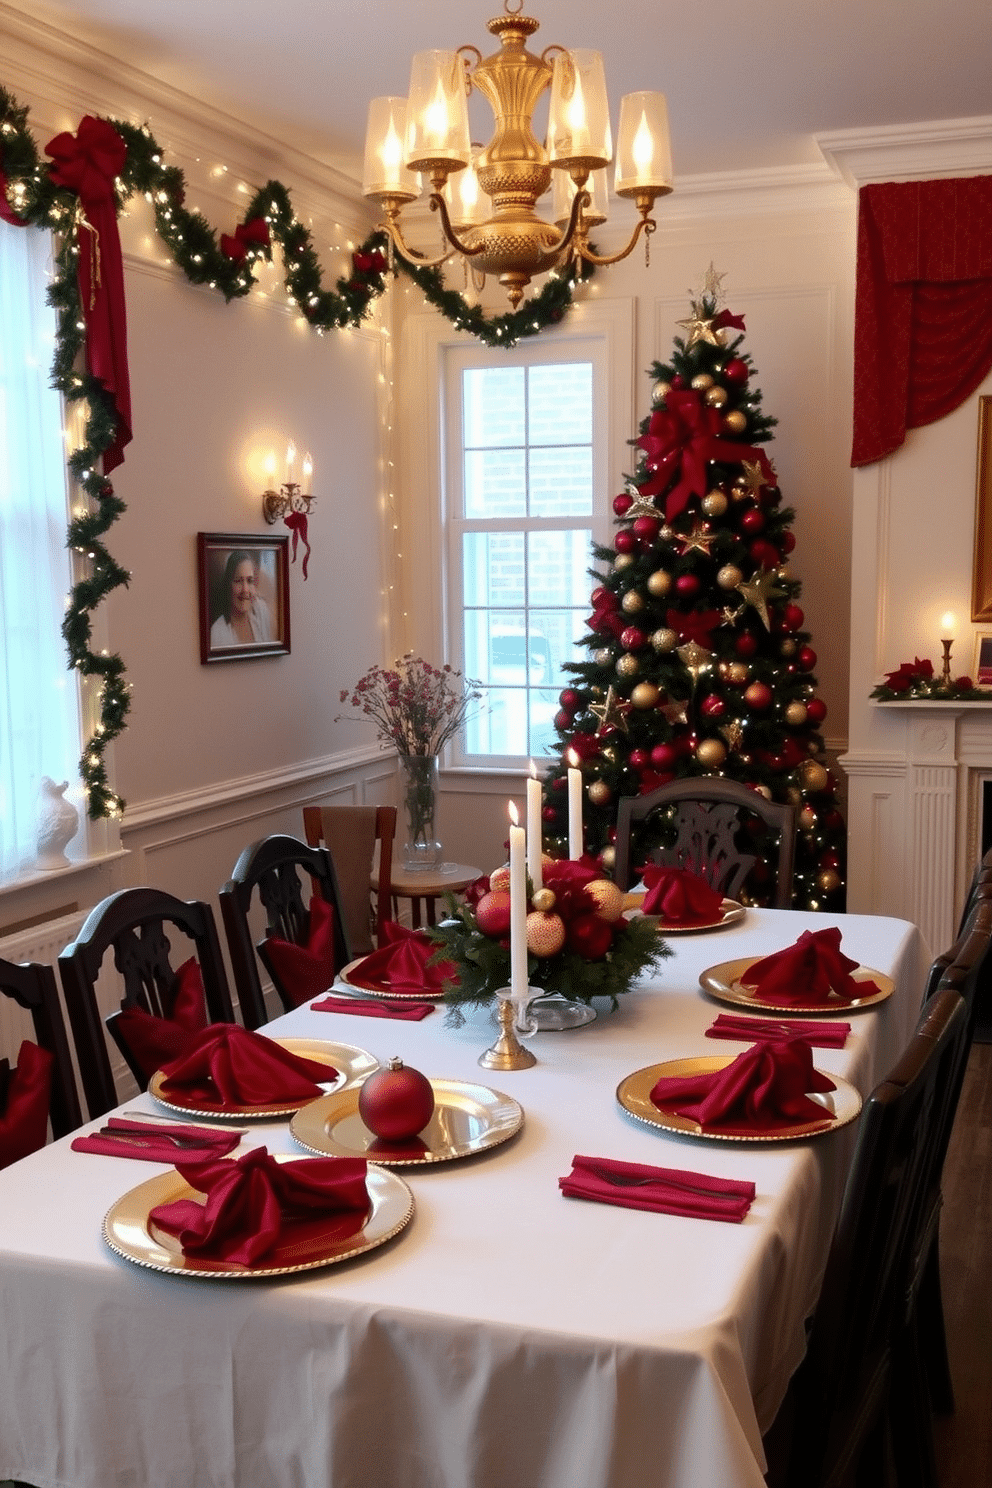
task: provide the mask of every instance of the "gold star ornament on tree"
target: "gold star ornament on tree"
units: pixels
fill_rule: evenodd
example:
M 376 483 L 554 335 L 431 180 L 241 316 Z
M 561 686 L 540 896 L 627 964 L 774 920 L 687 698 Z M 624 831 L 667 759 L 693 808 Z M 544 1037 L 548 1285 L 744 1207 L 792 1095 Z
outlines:
M 700 302 L 691 301 L 692 313 L 690 318 L 676 322 L 686 328 L 687 334 L 686 350 L 690 350 L 700 341 L 718 348 L 722 344 L 717 333 L 713 328 L 713 318 L 706 316 L 703 312 L 703 307 Z
M 757 611 L 766 629 L 771 630 L 768 608 L 769 600 L 783 597 L 785 592 L 777 586 L 777 575 L 771 570 L 762 570 L 749 580 L 741 582 L 737 587 L 743 599 Z
M 617 697 L 612 684 L 608 689 L 605 700 L 601 703 L 590 704 L 589 711 L 600 720 L 596 730 L 597 737 L 609 728 L 617 728 L 627 733 L 628 727 L 625 715 L 627 705 Z

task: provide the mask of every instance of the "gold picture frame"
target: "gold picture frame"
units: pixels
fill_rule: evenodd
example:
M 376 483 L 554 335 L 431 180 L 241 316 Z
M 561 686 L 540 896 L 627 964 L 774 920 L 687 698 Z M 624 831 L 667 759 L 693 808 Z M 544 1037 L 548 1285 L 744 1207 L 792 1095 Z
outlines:
M 979 622 L 992 622 L 992 396 L 981 396 L 979 402 L 975 535 L 973 563 L 972 620 Z M 976 682 L 978 672 L 977 661 L 979 636 L 976 640 Z
M 974 645 L 972 677 L 976 688 L 987 690 L 992 690 L 992 631 L 987 630 L 977 632 L 974 637 Z

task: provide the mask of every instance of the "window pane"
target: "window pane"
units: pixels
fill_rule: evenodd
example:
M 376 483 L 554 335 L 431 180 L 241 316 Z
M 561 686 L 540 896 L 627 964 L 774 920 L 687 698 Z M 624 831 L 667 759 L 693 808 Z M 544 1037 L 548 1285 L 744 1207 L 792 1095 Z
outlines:
M 523 444 L 526 436 L 525 419 L 525 394 L 526 380 L 524 367 L 502 367 L 466 370 L 463 376 L 463 441 L 465 449 Z
M 463 535 L 463 581 L 464 601 L 467 606 L 519 606 L 525 604 L 524 534 L 519 532 L 502 532 L 496 533 L 472 532 Z
M 586 443 L 591 440 L 592 420 L 592 362 L 554 364 L 531 367 L 529 371 L 529 440 L 531 444 L 555 444 Z
M 591 581 L 587 571 L 591 561 L 591 528 L 573 530 L 529 533 L 527 540 L 528 575 L 527 599 L 530 605 L 579 606 L 587 610 Z
M 564 447 L 550 447 L 529 450 L 530 515 L 535 516 L 591 516 L 593 499 L 592 482 L 592 445 Z
M 522 448 L 479 451 L 466 451 L 464 465 L 464 516 L 471 518 L 504 517 L 523 517 L 526 512 L 525 452 Z

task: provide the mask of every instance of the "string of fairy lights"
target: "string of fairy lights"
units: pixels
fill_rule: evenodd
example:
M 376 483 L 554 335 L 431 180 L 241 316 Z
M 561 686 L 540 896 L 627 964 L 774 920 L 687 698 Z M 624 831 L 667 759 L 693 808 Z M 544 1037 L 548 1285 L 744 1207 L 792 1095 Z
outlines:
M 152 204 L 156 229 L 172 260 L 190 282 L 219 292 L 227 302 L 249 295 L 256 286 L 256 269 L 261 262 L 272 263 L 272 243 L 280 246 L 287 302 L 317 334 L 359 326 L 397 273 L 403 272 L 452 326 L 491 347 L 509 347 L 561 322 L 569 310 L 578 279 L 591 277 L 591 265 L 564 268 L 550 273 L 542 289 L 515 311 L 493 316 L 446 285 L 440 269 L 414 265 L 391 253 L 386 235 L 375 230 L 352 252 L 349 270 L 327 289 L 310 230 L 297 214 L 286 186 L 272 179 L 250 196 L 239 227 L 265 223 L 264 236 L 242 238 L 243 253 L 225 253 L 221 237 L 199 211 L 185 207 L 186 179 L 181 168 L 168 163 L 148 126 L 107 119 L 126 144 L 126 162 L 115 182 L 118 215 L 136 193 Z M 67 461 L 78 495 L 67 529 L 67 543 L 82 571 L 72 586 L 62 627 L 70 667 L 96 684 L 96 721 L 84 748 L 79 767 L 90 819 L 120 817 L 126 804 L 110 785 L 106 761 L 107 748 L 126 726 L 132 694 L 121 655 L 93 646 L 92 612 L 115 588 L 128 585 L 130 574 L 115 560 L 102 539 L 127 508 L 100 470 L 100 457 L 114 440 L 117 414 L 101 382 L 82 369 L 86 325 L 77 282 L 76 195 L 56 185 L 28 127 L 28 110 L 0 85 L 0 187 L 10 211 L 21 224 L 51 229 L 56 237 L 55 270 L 48 294 L 57 317 L 51 384 L 82 413 L 82 436 Z

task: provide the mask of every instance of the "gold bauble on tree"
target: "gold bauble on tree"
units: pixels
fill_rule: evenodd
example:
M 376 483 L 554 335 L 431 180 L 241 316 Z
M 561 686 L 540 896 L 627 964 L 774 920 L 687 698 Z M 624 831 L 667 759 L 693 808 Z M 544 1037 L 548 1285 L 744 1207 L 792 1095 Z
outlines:
M 593 653 L 593 659 L 598 666 L 606 666 L 610 664 L 613 658 L 613 652 L 608 648 L 600 648 Z
M 704 392 L 714 386 L 714 378 L 709 373 L 700 373 L 692 378 L 691 387 L 696 390 Z
M 543 887 L 532 894 L 532 904 L 534 909 L 543 913 L 548 913 L 553 909 L 556 902 L 555 894 L 551 889 Z
M 640 670 L 640 663 L 637 657 L 631 653 L 625 653 L 618 658 L 615 665 L 616 674 L 622 678 L 629 678 L 637 675 Z
M 653 682 L 643 681 L 634 686 L 630 696 L 630 701 L 635 708 L 643 710 L 654 708 L 660 700 L 662 695 L 660 690 Z
M 725 590 L 730 591 L 736 589 L 743 579 L 743 572 L 736 565 L 726 564 L 717 571 L 716 578 L 718 586 Z
M 719 489 L 713 489 L 704 496 L 701 503 L 703 511 L 706 515 L 715 518 L 721 516 L 727 511 L 728 501 L 724 492 Z
M 597 806 L 603 806 L 609 803 L 612 797 L 611 787 L 604 781 L 599 779 L 589 783 L 586 789 L 586 793 L 591 803 Z
M 651 635 L 651 645 L 657 652 L 664 653 L 674 650 L 678 642 L 678 634 L 674 629 L 666 628 L 660 628 Z
M 812 807 L 807 805 L 803 807 L 799 814 L 798 820 L 801 828 L 805 831 L 812 831 L 816 824 L 816 814 Z
M 807 720 L 807 709 L 805 704 L 799 701 L 795 701 L 788 704 L 785 710 L 785 718 L 787 723 L 794 728 L 803 725 Z
M 747 416 L 740 410 L 732 410 L 724 416 L 722 421 L 724 430 L 729 433 L 736 434 L 742 433 L 747 428 Z
M 618 553 L 613 560 L 612 565 L 613 572 L 620 573 L 631 567 L 635 560 L 633 554 L 627 553 Z
M 797 644 L 795 640 L 790 637 L 787 637 L 781 641 L 779 649 L 781 657 L 790 658 L 796 654 L 797 650 Z
M 838 872 L 833 869 L 826 869 L 817 874 L 816 882 L 820 890 L 825 893 L 831 893 L 838 889 L 841 885 L 842 880 Z
M 612 871 L 615 866 L 616 855 L 615 849 L 611 844 L 602 849 L 600 856 L 600 861 L 604 870 L 608 872 Z
M 812 759 L 804 761 L 800 769 L 800 777 L 805 790 L 815 792 L 823 791 L 827 787 L 829 778 L 826 768 L 817 761 Z
M 637 589 L 632 589 L 624 593 L 621 602 L 621 607 L 624 612 L 629 615 L 640 613 L 645 607 L 647 602 L 642 594 Z
M 741 686 L 748 681 L 750 674 L 750 670 L 746 663 L 740 662 L 733 662 L 728 664 L 727 671 L 727 678 L 734 686 Z
M 729 396 L 725 388 L 718 386 L 713 386 L 708 389 L 704 395 L 704 401 L 709 407 L 716 408 L 721 408 L 727 403 Z
M 656 569 L 647 579 L 646 586 L 650 594 L 655 597 L 662 597 L 669 593 L 673 582 L 671 574 L 666 569 Z
M 727 749 L 720 740 L 713 738 L 704 738 L 696 747 L 695 756 L 698 761 L 709 769 L 716 769 L 723 764 L 727 756 Z
M 657 407 L 663 405 L 671 388 L 671 384 L 664 381 L 659 381 L 653 385 L 651 396 L 653 405 Z

